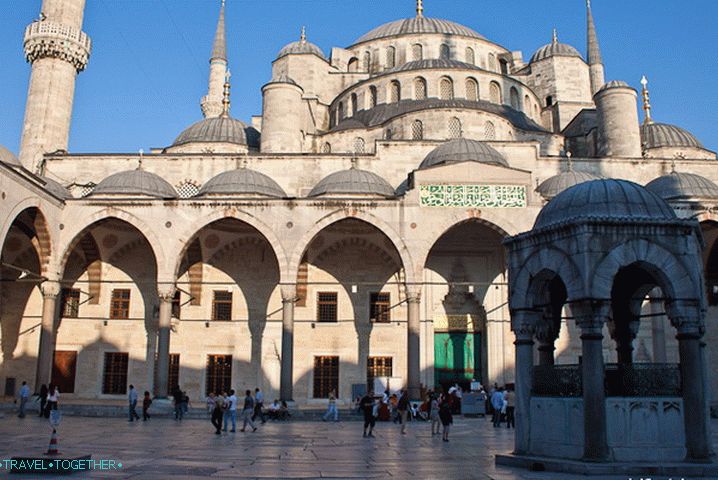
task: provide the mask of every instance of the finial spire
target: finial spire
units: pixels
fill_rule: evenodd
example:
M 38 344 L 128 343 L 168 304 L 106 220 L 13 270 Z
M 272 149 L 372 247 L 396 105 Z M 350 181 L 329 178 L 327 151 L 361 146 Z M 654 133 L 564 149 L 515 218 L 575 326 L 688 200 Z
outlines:
M 556 28 L 553 28 L 552 37 L 552 43 L 556 44 L 557 42 L 558 44 L 558 33 Z
M 648 124 L 653 123 L 651 112 L 652 108 L 650 102 L 650 97 L 648 87 L 648 80 L 645 75 L 641 78 L 641 83 L 643 87 L 642 90 L 643 110 L 645 112 L 644 125 Z
M 143 149 L 139 149 L 139 154 L 138 165 L 137 170 L 140 171 L 142 170 L 143 164 L 143 159 L 144 151 Z
M 221 0 L 221 6 L 220 13 L 215 36 L 211 58 L 211 60 L 218 59 L 227 61 L 226 48 L 226 40 L 225 17 L 225 0 Z
M 590 65 L 603 64 L 601 52 L 591 8 L 591 0 L 586 0 L 587 16 L 587 63 Z
M 223 92 L 223 98 L 222 103 L 223 107 L 223 111 L 221 116 L 225 117 L 229 117 L 230 103 L 230 82 L 231 74 L 228 68 L 225 76 L 225 80 Z
M 420 18 L 423 17 L 423 9 L 424 11 L 423 4 L 423 0 L 417 0 L 416 9 L 416 16 Z
M 300 43 L 302 44 L 306 44 L 307 40 L 306 33 L 306 27 L 304 26 L 301 27 L 300 39 Z
M 572 153 L 569 151 L 566 152 L 567 162 L 567 171 L 569 172 L 573 172 L 573 168 Z

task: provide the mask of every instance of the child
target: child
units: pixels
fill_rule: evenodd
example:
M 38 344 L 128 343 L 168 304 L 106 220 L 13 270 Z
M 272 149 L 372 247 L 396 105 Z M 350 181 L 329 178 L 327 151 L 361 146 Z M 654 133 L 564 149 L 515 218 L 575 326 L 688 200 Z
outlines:
M 143 421 L 149 420 L 150 416 L 148 412 L 148 411 L 152 402 L 149 391 L 145 391 L 144 394 L 142 410 L 143 410 Z

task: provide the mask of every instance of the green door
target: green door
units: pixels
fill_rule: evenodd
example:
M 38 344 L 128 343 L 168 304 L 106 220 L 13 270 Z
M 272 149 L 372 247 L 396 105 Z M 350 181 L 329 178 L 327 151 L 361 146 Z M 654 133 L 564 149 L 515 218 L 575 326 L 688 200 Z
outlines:
M 435 385 L 449 385 L 454 383 L 465 384 L 474 379 L 481 380 L 481 337 L 480 333 L 436 333 L 434 341 L 435 351 L 434 365 L 435 369 Z

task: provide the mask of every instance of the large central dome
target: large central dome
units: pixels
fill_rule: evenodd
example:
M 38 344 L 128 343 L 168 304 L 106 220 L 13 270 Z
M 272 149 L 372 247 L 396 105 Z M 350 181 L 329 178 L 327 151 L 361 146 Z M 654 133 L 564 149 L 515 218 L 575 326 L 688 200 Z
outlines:
M 384 24 L 372 30 L 357 40 L 354 44 L 359 44 L 365 42 L 395 36 L 409 34 L 433 34 L 454 35 L 475 38 L 485 40 L 485 38 L 477 32 L 472 29 L 454 22 L 446 20 L 418 16 L 416 17 L 399 20 Z

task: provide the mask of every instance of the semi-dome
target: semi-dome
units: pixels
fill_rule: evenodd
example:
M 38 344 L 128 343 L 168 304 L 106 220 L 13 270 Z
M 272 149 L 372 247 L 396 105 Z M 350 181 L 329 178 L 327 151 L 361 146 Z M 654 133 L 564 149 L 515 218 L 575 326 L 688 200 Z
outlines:
M 228 143 L 255 147 L 259 145 L 254 144 L 258 139 L 258 135 L 255 129 L 242 122 L 227 115 L 216 117 L 206 118 L 192 125 L 186 129 L 177 137 L 172 145 L 174 147 L 197 142 L 206 143 Z
M 539 185 L 536 190 L 543 198 L 550 200 L 565 190 L 579 184 L 589 181 L 595 180 L 601 178 L 598 176 L 587 172 L 575 171 L 572 169 L 561 173 L 548 178 Z
M 20 168 L 21 164 L 17 157 L 9 150 L 5 146 L 0 145 L 0 161 L 8 165 Z
M 642 145 L 644 149 L 660 148 L 664 147 L 693 148 L 703 149 L 704 147 L 696 137 L 684 129 L 670 124 L 650 122 L 642 125 L 640 130 Z
M 393 197 L 395 194 L 394 190 L 388 182 L 376 174 L 371 172 L 354 168 L 341 171 L 330 174 L 319 182 L 309 193 L 308 197 L 315 197 L 325 195 L 373 195 L 387 197 Z
M 535 229 L 552 225 L 569 223 L 588 218 L 633 221 L 640 220 L 672 220 L 677 217 L 671 207 L 661 198 L 640 185 L 626 180 L 608 179 L 599 179 L 576 185 L 564 191 L 551 200 L 540 212 L 534 225 Z
M 64 200 L 67 199 L 72 198 L 70 191 L 58 182 L 49 178 L 43 176 L 39 178 L 45 183 L 44 188 L 48 191 L 55 196 Z
M 718 185 L 712 181 L 702 176 L 690 173 L 673 171 L 670 174 L 659 177 L 648 183 L 645 188 L 667 201 L 679 199 L 698 198 L 718 198 Z
M 509 165 L 505 158 L 497 151 L 492 147 L 485 143 L 478 141 L 461 138 L 449 141 L 431 151 L 424 159 L 419 167 L 420 170 L 439 165 L 471 161 L 481 163 L 499 165 L 507 168 Z
M 572 46 L 564 43 L 559 42 L 555 30 L 552 42 L 543 46 L 536 51 L 531 58 L 530 63 L 534 63 L 538 61 L 557 56 L 574 57 L 582 58 L 581 54 Z
M 143 170 L 137 169 L 116 173 L 104 179 L 97 185 L 89 196 L 99 196 L 108 194 L 113 195 L 142 195 L 159 198 L 176 198 L 177 194 L 173 187 L 166 181 L 157 175 Z
M 245 168 L 242 168 L 221 173 L 212 178 L 202 186 L 197 196 L 212 195 L 257 195 L 270 197 L 283 198 L 287 196 L 282 188 L 272 179 L 268 176 L 259 172 Z
M 357 44 L 374 40 L 401 35 L 418 34 L 440 34 L 450 36 L 461 36 L 485 40 L 485 37 L 472 29 L 451 21 L 440 19 L 418 16 L 413 18 L 408 18 L 395 21 L 384 24 L 372 30 L 364 35 L 354 43 Z

